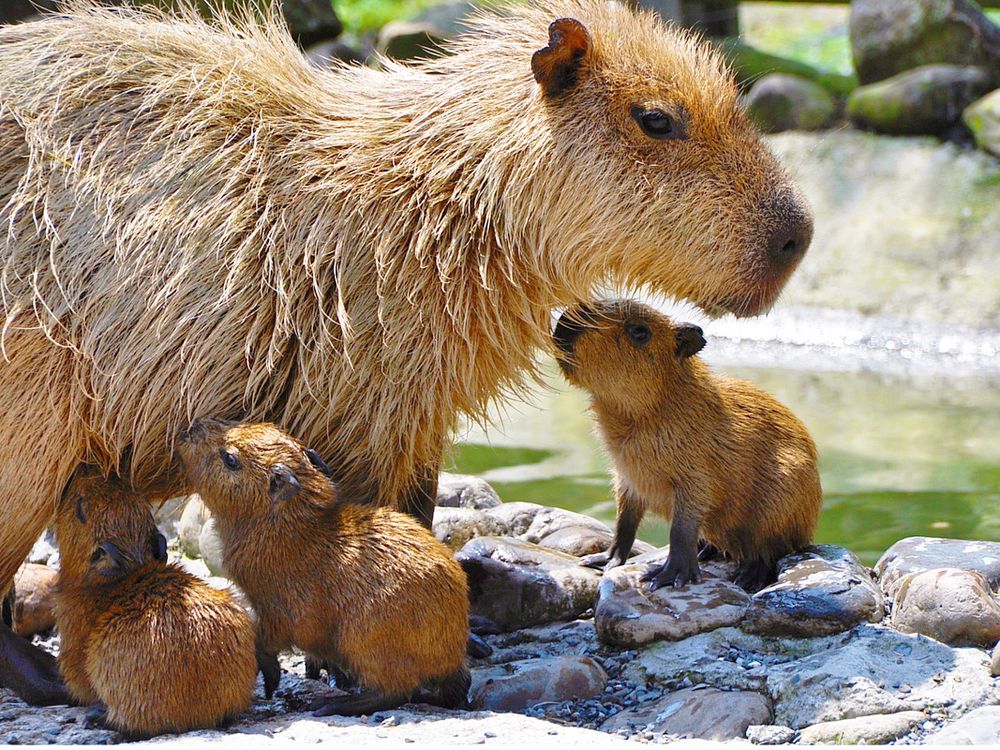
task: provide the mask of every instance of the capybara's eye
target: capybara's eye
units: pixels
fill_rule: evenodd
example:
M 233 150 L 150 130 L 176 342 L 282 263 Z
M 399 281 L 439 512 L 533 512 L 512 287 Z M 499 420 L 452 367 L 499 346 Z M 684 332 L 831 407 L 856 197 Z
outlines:
M 650 340 L 652 334 L 648 326 L 641 323 L 630 323 L 625 326 L 626 333 L 634 344 L 639 345 L 644 344 Z
M 631 114 L 646 135 L 657 140 L 675 140 L 684 138 L 685 134 L 682 125 L 673 117 L 660 109 L 645 109 L 635 104 L 631 109 Z
M 91 557 L 90 561 L 92 564 L 97 562 L 101 560 L 107 554 L 106 550 L 103 545 L 96 548 Z
M 224 449 L 220 449 L 219 454 L 220 452 L 221 459 L 226 468 L 231 471 L 235 471 L 241 469 L 241 463 L 236 455 Z

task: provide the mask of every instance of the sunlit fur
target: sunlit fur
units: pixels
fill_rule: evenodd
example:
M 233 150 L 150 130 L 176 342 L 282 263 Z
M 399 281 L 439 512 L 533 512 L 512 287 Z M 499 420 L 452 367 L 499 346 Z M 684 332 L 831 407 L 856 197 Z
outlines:
M 142 736 L 212 727 L 250 707 L 257 670 L 252 626 L 248 617 L 226 592 L 217 591 L 183 570 L 156 560 L 153 551 L 157 530 L 147 503 L 119 481 L 106 481 L 95 473 L 81 473 L 70 485 L 56 515 L 57 540 L 60 546 L 60 572 L 54 609 L 60 634 L 60 669 L 71 695 L 85 705 L 101 701 L 107 706 L 109 723 L 127 734 Z M 105 576 L 90 557 L 103 542 L 112 542 L 122 554 L 124 564 L 114 579 Z
M 574 343 L 571 354 L 561 357 L 568 380 L 589 392 L 600 439 L 612 461 L 618 502 L 634 502 L 668 520 L 677 513 L 700 520 L 701 538 L 738 560 L 771 562 L 811 541 L 822 503 L 816 448 L 805 426 L 787 408 L 749 382 L 715 375 L 697 355 L 681 359 L 676 353 L 676 327 L 669 318 L 647 306 L 631 301 L 615 301 L 592 305 L 588 324 Z M 653 336 L 643 347 L 634 345 L 624 331 L 625 323 L 645 322 Z M 675 502 L 678 488 L 691 506 L 681 509 Z
M 0 366 L 0 583 L 9 579 L 52 513 L 57 496 L 81 459 L 124 472 L 151 496 L 179 491 L 169 470 L 177 431 L 201 416 L 278 421 L 329 458 L 345 495 L 399 508 L 419 477 L 434 477 L 445 442 L 461 414 L 484 420 L 491 401 L 520 392 L 547 337 L 551 308 L 588 297 L 596 283 L 644 284 L 716 311 L 759 312 L 773 301 L 793 267 L 770 268 L 764 257 L 765 238 L 778 220 L 769 201 L 795 192 L 738 107 L 733 80 L 709 45 L 605 0 L 544 0 L 502 16 L 484 15 L 448 57 L 413 66 L 311 68 L 279 23 L 221 18 L 213 28 L 194 15 L 74 6 L 67 14 L 0 29 L 0 291 L 3 356 Z M 548 23 L 569 15 L 586 24 L 593 42 L 573 89 L 547 98 L 531 75 L 530 55 L 548 42 Z M 628 113 L 635 103 L 686 114 L 687 141 L 649 140 Z
M 295 647 L 356 677 L 361 685 L 404 703 L 422 687 L 437 693 L 427 698 L 454 707 L 464 703 L 470 679 L 465 660 L 468 620 L 468 591 L 464 573 L 447 548 L 411 516 L 389 509 L 338 501 L 333 483 L 309 461 L 300 443 L 272 424 L 231 424 L 207 419 L 199 422 L 178 448 L 189 480 L 213 515 L 222 542 L 225 569 L 248 597 L 258 615 L 259 641 L 267 652 L 275 653 Z M 302 486 L 295 497 L 274 501 L 269 493 L 270 471 L 280 464 L 293 472 Z M 242 467 L 233 471 L 223 464 L 220 449 L 237 457 Z

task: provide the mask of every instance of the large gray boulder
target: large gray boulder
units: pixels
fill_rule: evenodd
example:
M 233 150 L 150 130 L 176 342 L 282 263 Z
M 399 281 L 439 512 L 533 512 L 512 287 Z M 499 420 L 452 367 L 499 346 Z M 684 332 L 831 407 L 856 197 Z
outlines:
M 909 70 L 882 81 L 857 88 L 849 96 L 846 105 L 847 114 L 856 125 L 883 133 L 903 135 L 943 135 L 960 121 L 963 111 L 992 88 L 991 77 L 983 67 L 936 64 L 923 66 Z
M 985 577 L 980 572 L 946 568 L 942 568 L 906 575 L 899 583 L 892 611 L 891 624 L 903 632 L 919 633 L 951 645 L 975 645 L 984 648 L 993 647 L 1000 639 L 1000 603 L 994 595 Z
M 971 0 L 852 0 L 849 26 L 851 45 L 855 68 L 861 83 L 866 84 L 885 79 L 909 69 L 928 64 L 945 63 L 964 66 L 980 66 L 992 72 L 993 80 L 1000 82 L 1000 30 Z
M 972 133 L 977 145 L 984 150 L 1000 158 L 1000 87 L 967 107 L 963 113 L 962 118 L 964 124 Z
M 624 729 L 632 733 L 643 731 L 656 735 L 663 734 L 684 738 L 702 739 L 720 742 L 745 738 L 748 726 L 765 724 L 770 721 L 772 712 L 770 700 L 759 693 L 751 691 L 725 691 L 701 686 L 672 692 L 660 699 L 644 703 L 619 713 L 601 725 L 601 730 L 616 733 Z
M 928 537 L 909 537 L 896 542 L 883 554 L 874 567 L 881 588 L 887 596 L 894 597 L 902 579 L 908 574 L 941 568 L 954 568 L 981 572 L 993 590 L 1000 588 L 1000 543 Z
M 817 130 L 829 126 L 836 116 L 837 106 L 832 96 L 820 85 L 800 76 L 776 73 L 763 77 L 754 84 L 745 98 L 747 113 L 762 132 L 779 132 L 787 130 Z
M 607 682 L 608 675 L 598 662 L 590 656 L 565 656 L 523 660 L 473 670 L 473 678 L 470 693 L 470 699 L 474 708 L 495 711 L 519 711 L 541 702 L 589 699 L 602 692 Z

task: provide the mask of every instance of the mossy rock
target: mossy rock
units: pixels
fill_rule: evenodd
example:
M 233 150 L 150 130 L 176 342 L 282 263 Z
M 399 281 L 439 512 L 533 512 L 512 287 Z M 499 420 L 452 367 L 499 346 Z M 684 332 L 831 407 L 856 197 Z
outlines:
M 837 106 L 832 96 L 819 84 L 799 76 L 784 74 L 771 74 L 763 77 L 752 87 L 745 100 L 748 113 L 758 128 L 764 132 L 778 132 L 786 130 L 817 130 L 829 126 L 836 115 Z
M 963 111 L 962 120 L 972 133 L 979 147 L 996 156 L 1000 157 L 1000 89 L 997 89 L 971 104 Z
M 805 63 L 765 52 L 751 46 L 738 39 L 726 38 L 717 41 L 717 45 L 731 66 L 742 89 L 749 89 L 753 83 L 763 76 L 774 73 L 793 75 L 816 83 L 837 98 L 843 99 L 859 84 L 853 75 L 845 75 L 828 71 L 823 71 Z
M 927 65 L 904 72 L 886 80 L 860 87 L 851 94 L 846 103 L 847 114 L 857 125 L 887 134 L 914 135 L 942 135 L 959 122 L 964 109 L 991 89 L 990 75 L 983 69 L 970 66 L 940 65 Z

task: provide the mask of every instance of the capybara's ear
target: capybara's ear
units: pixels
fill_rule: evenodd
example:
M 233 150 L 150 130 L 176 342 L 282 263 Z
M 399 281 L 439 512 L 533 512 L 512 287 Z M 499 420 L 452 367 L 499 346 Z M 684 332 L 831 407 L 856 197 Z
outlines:
M 301 489 L 301 483 L 293 471 L 283 464 L 277 464 L 271 469 L 269 485 L 269 497 L 273 503 L 288 501 L 295 497 Z
M 153 537 L 151 545 L 154 560 L 160 562 L 167 562 L 168 558 L 167 545 L 167 541 L 165 537 L 162 533 L 157 532 Z
M 571 18 L 562 18 L 551 23 L 549 27 L 549 42 L 547 46 L 535 52 L 532 57 L 531 64 L 535 80 L 540 84 L 547 96 L 555 96 L 570 88 L 576 84 L 580 70 L 591 49 L 591 37 L 586 27 L 578 20 Z
M 87 521 L 87 516 L 89 513 L 89 502 L 80 497 L 77 497 L 75 503 L 75 515 L 81 524 L 85 524 Z
M 308 448 L 305 451 L 307 457 L 313 466 L 327 477 L 332 477 L 332 471 L 330 468 L 314 449 Z
M 676 354 L 678 358 L 683 359 L 687 358 L 696 354 L 702 350 L 706 344 L 702 329 L 696 325 L 690 324 L 681 324 L 676 331 Z

